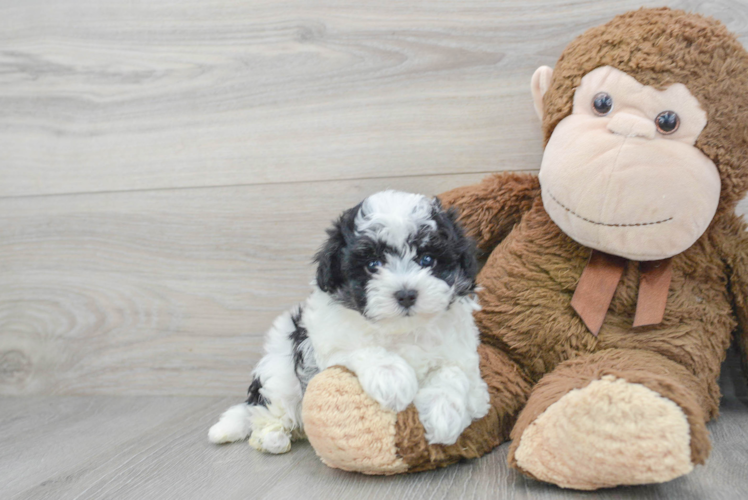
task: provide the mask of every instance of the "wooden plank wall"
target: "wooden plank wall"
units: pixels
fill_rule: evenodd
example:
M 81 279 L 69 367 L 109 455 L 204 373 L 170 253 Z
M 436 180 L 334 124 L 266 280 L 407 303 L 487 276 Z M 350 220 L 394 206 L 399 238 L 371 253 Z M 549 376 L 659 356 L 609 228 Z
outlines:
M 432 193 L 479 181 L 488 171 L 537 169 L 541 156 L 539 125 L 532 109 L 528 82 L 536 66 L 554 63 L 564 46 L 583 30 L 639 5 L 671 5 L 716 16 L 748 42 L 748 6 L 742 1 L 687 1 L 435 0 L 423 1 L 319 0 L 112 1 L 91 0 L 1 0 L 0 5 L 0 394 L 145 394 L 242 395 L 261 350 L 262 334 L 277 314 L 305 296 L 313 271 L 309 260 L 324 238 L 323 230 L 337 213 L 378 189 L 391 188 Z

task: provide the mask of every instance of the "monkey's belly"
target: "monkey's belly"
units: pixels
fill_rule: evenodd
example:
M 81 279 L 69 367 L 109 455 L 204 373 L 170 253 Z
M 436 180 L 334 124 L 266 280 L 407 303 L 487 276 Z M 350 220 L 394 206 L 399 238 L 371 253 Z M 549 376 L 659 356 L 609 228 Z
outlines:
M 492 253 L 478 278 L 479 285 L 483 288 L 479 295 L 482 310 L 475 314 L 484 342 L 501 347 L 536 380 L 563 361 L 583 354 L 611 348 L 627 348 L 651 350 L 665 356 L 710 379 L 717 380 L 722 356 L 728 347 L 735 322 L 725 287 L 707 273 L 700 275 L 685 271 L 695 262 L 706 268 L 721 267 L 720 261 L 696 245 L 684 256 L 675 256 L 673 278 L 664 319 L 660 325 L 632 329 L 638 292 L 639 274 L 637 262 L 628 262 L 609 309 L 602 329 L 597 337 L 588 330 L 570 304 L 577 283 L 591 251 L 574 242 L 559 231 L 555 225 L 542 224 L 542 214 L 530 213 Z

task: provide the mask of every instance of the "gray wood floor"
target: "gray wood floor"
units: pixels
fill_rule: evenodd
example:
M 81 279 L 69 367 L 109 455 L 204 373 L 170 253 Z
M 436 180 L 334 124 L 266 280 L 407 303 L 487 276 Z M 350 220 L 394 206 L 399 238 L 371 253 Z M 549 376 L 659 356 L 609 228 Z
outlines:
M 691 474 L 662 485 L 622 488 L 591 493 L 573 492 L 527 479 L 506 466 L 507 444 L 480 459 L 464 462 L 442 470 L 402 476 L 372 477 L 330 469 L 320 462 L 307 442 L 296 443 L 289 454 L 273 456 L 261 454 L 244 443 L 218 446 L 207 443 L 206 430 L 223 409 L 236 402 L 236 398 L 167 396 L 47 396 L 6 397 L 0 400 L 0 477 L 3 483 L 2 498 L 13 499 L 271 499 L 472 499 L 495 498 L 511 500 L 534 499 L 668 499 L 740 500 L 748 497 L 748 395 L 745 383 L 734 358 L 729 359 L 721 381 L 725 395 L 719 420 L 708 425 L 715 446 L 706 465 L 697 467 Z
M 304 442 L 282 457 L 261 456 L 243 444 L 220 447 L 208 445 L 205 432 L 218 414 L 245 393 L 249 372 L 260 356 L 263 333 L 277 314 L 305 296 L 313 271 L 310 261 L 332 217 L 370 193 L 386 188 L 435 193 L 475 182 L 494 171 L 537 171 L 542 153 L 539 125 L 532 108 L 528 82 L 537 65 L 553 65 L 564 47 L 581 31 L 639 6 L 669 5 L 716 16 L 748 44 L 748 4 L 743 0 L 408 0 L 149 0 L 0 0 L 0 499 L 9 498 L 609 498 L 748 499 L 748 392 L 734 363 L 728 364 L 721 382 L 726 393 L 721 420 L 710 426 L 716 446 L 709 462 L 689 476 L 661 486 L 620 489 L 598 495 L 569 492 L 523 479 L 505 466 L 506 445 L 484 458 L 435 472 L 392 478 L 371 478 L 327 469 Z M 748 214 L 748 199 L 737 210 Z

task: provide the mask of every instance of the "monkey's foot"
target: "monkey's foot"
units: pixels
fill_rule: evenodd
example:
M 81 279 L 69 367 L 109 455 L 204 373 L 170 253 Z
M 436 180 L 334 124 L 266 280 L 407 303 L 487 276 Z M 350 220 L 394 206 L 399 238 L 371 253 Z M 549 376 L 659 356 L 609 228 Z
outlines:
M 528 475 L 567 488 L 586 490 L 616 486 L 664 482 L 688 473 L 693 469 L 690 426 L 685 414 L 677 404 L 647 387 L 607 375 L 581 389 L 574 389 L 549 406 L 525 429 L 517 443 L 513 444 L 515 465 Z
M 468 427 L 454 445 L 431 445 L 426 441 L 424 428 L 413 405 L 399 413 L 384 408 L 363 391 L 355 374 L 341 367 L 334 367 L 321 372 L 310 383 L 303 399 L 303 418 L 306 435 L 321 460 L 330 467 L 376 475 L 386 475 L 427 470 L 446 466 L 465 458 L 474 458 L 483 455 L 499 444 L 498 421 L 495 410 L 491 409 L 487 416 Z

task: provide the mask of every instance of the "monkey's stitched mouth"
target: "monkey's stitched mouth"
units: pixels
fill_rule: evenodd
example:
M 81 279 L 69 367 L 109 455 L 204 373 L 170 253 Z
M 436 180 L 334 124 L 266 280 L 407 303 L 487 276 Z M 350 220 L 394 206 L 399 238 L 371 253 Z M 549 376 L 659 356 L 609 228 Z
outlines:
M 660 224 L 673 220 L 673 217 L 657 221 L 636 223 L 607 223 L 595 221 L 584 217 L 578 214 L 566 206 L 557 199 L 555 197 L 549 190 L 548 195 L 560 206 L 568 212 L 578 218 L 582 220 L 595 225 L 599 225 L 607 227 L 637 227 Z

